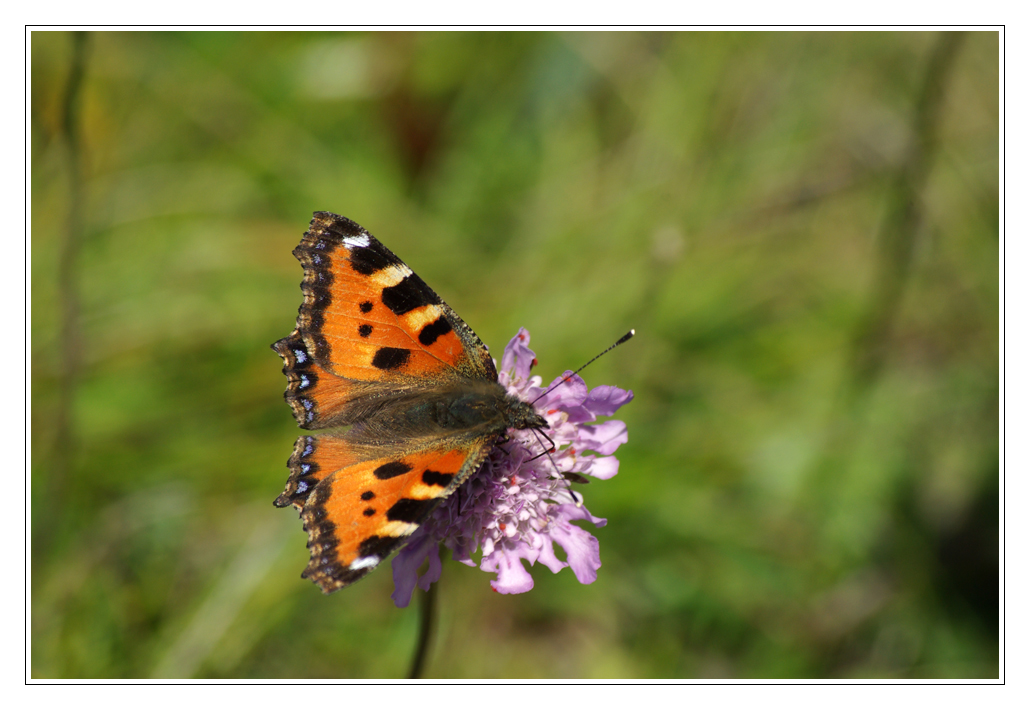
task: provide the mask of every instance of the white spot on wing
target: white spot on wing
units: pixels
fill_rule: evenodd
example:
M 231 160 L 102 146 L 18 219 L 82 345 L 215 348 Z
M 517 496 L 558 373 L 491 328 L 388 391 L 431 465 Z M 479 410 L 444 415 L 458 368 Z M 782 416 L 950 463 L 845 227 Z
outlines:
M 373 274 L 371 278 L 379 285 L 383 287 L 390 287 L 398 284 L 406 277 L 414 273 L 404 263 L 396 264 L 378 271 Z
M 368 235 L 359 235 L 357 236 L 345 237 L 342 243 L 351 248 L 367 248 L 370 243 Z
M 412 498 L 424 500 L 428 500 L 434 498 L 443 497 L 447 492 L 447 486 L 429 486 L 418 482 L 406 495 Z
M 370 568 L 379 564 L 381 560 L 379 556 L 371 555 L 372 556 L 361 557 L 352 562 L 349 567 L 352 570 Z
M 443 310 L 438 304 L 430 304 L 410 311 L 402 316 L 407 327 L 411 330 L 417 332 L 427 325 L 436 321 L 443 314 Z
M 418 528 L 418 524 L 402 521 L 389 521 L 380 526 L 375 534 L 386 537 L 404 537 L 410 535 Z

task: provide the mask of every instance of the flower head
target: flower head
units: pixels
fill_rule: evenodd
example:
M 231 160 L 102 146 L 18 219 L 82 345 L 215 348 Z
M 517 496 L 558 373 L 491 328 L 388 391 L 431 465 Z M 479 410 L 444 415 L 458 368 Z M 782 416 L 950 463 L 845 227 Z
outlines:
M 509 430 L 510 440 L 494 448 L 480 470 L 435 509 L 393 561 L 396 606 L 403 607 L 409 603 L 416 583 L 424 590 L 439 579 L 442 567 L 439 555 L 440 542 L 452 550 L 453 558 L 470 566 L 477 566 L 471 555 L 481 548 L 480 569 L 497 575 L 491 582 L 492 589 L 504 594 L 525 592 L 533 588 L 533 579 L 521 561 L 539 562 L 555 573 L 569 566 L 581 584 L 594 582 L 600 563 L 598 540 L 572 522 L 586 519 L 600 528 L 607 520 L 593 516 L 571 491 L 563 473 L 608 480 L 618 472 L 618 460 L 611 454 L 628 439 L 624 422 L 616 420 L 593 424 L 598 416 L 610 416 L 633 397 L 632 392 L 604 385 L 589 390 L 583 380 L 567 371 L 550 385 L 569 379 L 544 396 L 540 377 L 529 375 L 536 355 L 529 347 L 529 333 L 522 328 L 505 349 L 497 380 L 513 395 L 534 405 L 549 424 L 545 432 L 557 449 L 548 456 L 540 456 L 545 447 L 534 430 Z M 566 560 L 559 559 L 553 547 L 556 542 L 564 551 Z M 428 559 L 428 570 L 419 577 L 418 568 Z

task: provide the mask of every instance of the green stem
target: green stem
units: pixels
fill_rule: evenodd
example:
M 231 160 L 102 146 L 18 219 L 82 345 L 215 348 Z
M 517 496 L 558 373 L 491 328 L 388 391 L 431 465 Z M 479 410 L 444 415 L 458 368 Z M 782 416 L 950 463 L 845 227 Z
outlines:
M 436 592 L 439 581 L 429 586 L 429 590 L 419 595 L 421 616 L 418 641 L 408 676 L 409 679 L 418 679 L 423 677 L 430 641 L 435 624 L 436 610 Z
M 75 437 L 73 411 L 81 360 L 81 313 L 79 289 L 79 255 L 82 245 L 84 231 L 82 211 L 83 207 L 83 165 L 81 143 L 82 133 L 80 115 L 82 88 L 86 68 L 87 32 L 74 32 L 71 64 L 62 104 L 62 130 L 66 144 L 68 173 L 68 210 L 65 216 L 65 228 L 58 258 L 57 273 L 60 316 L 59 350 L 61 359 L 59 378 L 59 393 L 55 421 L 53 465 L 47 488 L 53 496 L 49 503 L 51 520 L 59 519 L 62 500 L 74 457 Z
M 850 400 L 876 380 L 888 353 L 890 335 L 900 307 L 905 286 L 910 273 L 917 236 L 923 224 L 923 194 L 937 148 L 939 127 L 945 93 L 957 52 L 965 35 L 961 32 L 943 32 L 939 36 L 930 56 L 913 112 L 911 128 L 911 139 L 906 156 L 893 178 L 889 193 L 886 215 L 879 234 L 879 253 L 876 278 L 867 310 L 857 326 L 853 341 L 851 381 L 849 395 Z

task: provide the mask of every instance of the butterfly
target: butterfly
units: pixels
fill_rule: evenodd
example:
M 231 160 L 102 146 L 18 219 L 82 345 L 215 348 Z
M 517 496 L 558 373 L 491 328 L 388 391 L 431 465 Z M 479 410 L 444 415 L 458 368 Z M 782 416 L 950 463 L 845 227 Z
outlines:
M 511 395 L 500 384 L 488 349 L 468 325 L 412 270 L 359 224 L 333 213 L 316 212 L 299 246 L 292 251 L 303 267 L 302 300 L 294 332 L 271 346 L 282 358 L 288 382 L 284 396 L 301 428 L 318 432 L 298 437 L 288 464 L 290 475 L 274 506 L 297 508 L 309 538 L 310 560 L 302 574 L 329 594 L 362 578 L 403 545 L 434 508 L 480 467 L 493 447 L 505 439 L 508 429 L 542 429 L 548 424 L 532 405 Z

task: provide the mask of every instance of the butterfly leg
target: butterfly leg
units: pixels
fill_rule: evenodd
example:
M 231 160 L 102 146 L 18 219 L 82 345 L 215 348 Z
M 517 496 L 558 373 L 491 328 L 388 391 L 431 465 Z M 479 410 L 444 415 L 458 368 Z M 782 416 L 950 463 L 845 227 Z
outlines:
M 547 448 L 539 454 L 528 460 L 529 462 L 546 455 L 556 452 L 556 446 L 551 438 L 545 432 L 540 429 L 532 429 L 537 434 L 538 438 L 541 436 L 549 442 L 551 448 Z M 544 445 L 541 440 L 541 445 Z

